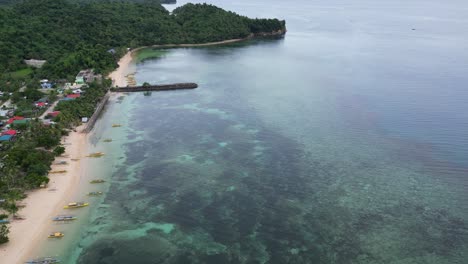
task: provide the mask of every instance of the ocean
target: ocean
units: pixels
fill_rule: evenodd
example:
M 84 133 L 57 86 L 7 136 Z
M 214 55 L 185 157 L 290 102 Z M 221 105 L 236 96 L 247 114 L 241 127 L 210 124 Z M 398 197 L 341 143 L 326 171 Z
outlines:
M 466 2 L 414 1 L 281 1 L 277 0 L 239 1 L 216 0 L 209 3 L 252 17 L 278 17 L 287 21 L 288 32 L 284 39 L 256 40 L 220 47 L 164 49 L 154 58 L 137 62 L 136 81 L 142 83 L 198 82 L 200 88 L 193 90 L 125 94 L 110 103 L 92 135 L 95 151 L 105 151 L 107 156 L 95 160 L 90 172 L 109 180 L 102 188 L 106 195 L 96 199 L 69 248 L 57 254 L 68 263 L 104 264 L 109 263 L 380 263 L 404 264 L 408 263 L 465 263 L 468 258 L 468 90 L 466 86 L 468 79 L 468 23 Z

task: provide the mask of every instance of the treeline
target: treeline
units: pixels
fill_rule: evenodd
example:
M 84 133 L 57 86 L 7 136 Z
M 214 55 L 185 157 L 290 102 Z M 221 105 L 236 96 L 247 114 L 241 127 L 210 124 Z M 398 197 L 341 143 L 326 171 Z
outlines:
M 42 77 L 51 79 L 56 78 L 71 77 L 82 68 L 93 68 L 99 72 L 107 72 L 116 67 L 116 59 L 128 48 L 158 44 L 199 43 L 246 37 L 252 33 L 276 31 L 285 28 L 285 23 L 276 19 L 250 19 L 208 4 L 188 4 L 178 8 L 171 14 L 156 1 L 131 2 L 125 1 L 90 1 L 86 3 L 62 0 L 26 0 L 13 5 L 0 8 L 0 73 L 12 72 L 25 67 L 23 59 L 40 59 L 48 61 L 38 74 Z M 113 48 L 115 52 L 106 52 Z

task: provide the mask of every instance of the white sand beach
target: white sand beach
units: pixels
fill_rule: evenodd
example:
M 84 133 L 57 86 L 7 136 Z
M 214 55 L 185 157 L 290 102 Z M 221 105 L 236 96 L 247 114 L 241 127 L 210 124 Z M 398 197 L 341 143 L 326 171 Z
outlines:
M 135 51 L 129 51 L 120 59 L 118 63 L 119 67 L 114 71 L 107 76 L 112 79 L 114 88 L 116 86 L 121 87 L 125 87 L 128 85 L 128 81 L 127 76 L 134 73 L 135 72 L 135 68 L 133 64 L 132 65 L 133 56 L 133 52 Z
M 58 157 L 55 162 L 62 161 L 67 161 L 66 165 L 53 165 L 51 171 L 66 171 L 65 173 L 49 174 L 50 181 L 47 188 L 32 191 L 28 193 L 28 197 L 22 201 L 26 206 L 17 213 L 26 219 L 23 220 L 14 220 L 10 226 L 9 242 L 0 247 L 0 263 L 6 263 L 11 264 L 22 263 L 32 257 L 31 254 L 47 237 L 47 232 L 52 224 L 51 219 L 62 210 L 64 204 L 67 203 L 74 193 L 74 187 L 79 181 L 86 163 L 85 159 L 80 159 L 87 155 L 88 143 L 87 134 L 76 132 L 71 132 L 69 136 L 63 138 L 62 141 L 66 148 L 66 152 L 62 157 Z

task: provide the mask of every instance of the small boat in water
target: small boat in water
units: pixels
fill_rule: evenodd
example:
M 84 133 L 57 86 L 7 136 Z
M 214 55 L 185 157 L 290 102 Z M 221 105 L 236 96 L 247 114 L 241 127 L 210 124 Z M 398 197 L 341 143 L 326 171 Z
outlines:
M 60 232 L 55 232 L 50 234 L 49 234 L 48 238 L 60 238 L 64 237 L 64 234 Z
M 28 264 L 51 264 L 58 263 L 62 262 L 58 259 L 51 257 L 45 257 L 43 258 L 42 258 L 31 260 L 24 263 Z
M 89 191 L 88 196 L 99 196 L 103 194 L 103 192 L 90 192 Z
M 51 220 L 56 221 L 72 221 L 77 219 L 77 217 L 70 215 L 60 215 L 55 217 Z
M 103 183 L 106 181 L 101 179 L 100 179 L 96 179 L 91 181 L 89 182 L 94 184 L 95 183 Z
M 68 209 L 79 208 L 84 207 L 89 205 L 89 203 L 81 202 L 73 202 L 71 203 L 67 204 L 69 205 L 64 206 L 64 209 Z
M 113 124 L 112 127 L 121 127 L 123 125 L 119 124 Z

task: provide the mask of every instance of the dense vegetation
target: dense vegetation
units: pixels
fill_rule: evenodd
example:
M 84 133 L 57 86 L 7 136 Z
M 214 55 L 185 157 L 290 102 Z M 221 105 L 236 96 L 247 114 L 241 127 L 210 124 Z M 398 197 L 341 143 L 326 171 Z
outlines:
M 0 72 L 11 72 L 25 67 L 22 60 L 34 58 L 48 61 L 38 75 L 45 78 L 70 77 L 83 68 L 93 68 L 98 71 L 105 72 L 115 68 L 115 56 L 121 55 L 125 47 L 136 47 L 157 44 L 199 43 L 246 37 L 252 33 L 277 31 L 284 28 L 284 22 L 276 19 L 250 19 L 208 4 L 188 4 L 178 8 L 171 14 L 156 1 L 134 2 L 92 1 L 84 3 L 61 0 L 26 0 L 9 7 L 0 8 L 0 68 Z M 114 47 L 118 54 L 105 52 Z

